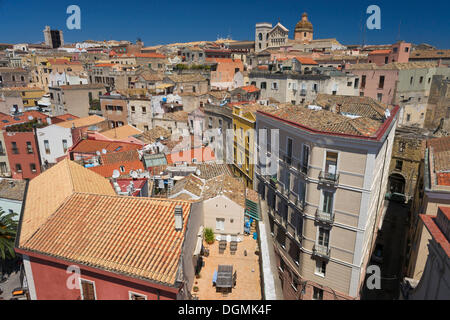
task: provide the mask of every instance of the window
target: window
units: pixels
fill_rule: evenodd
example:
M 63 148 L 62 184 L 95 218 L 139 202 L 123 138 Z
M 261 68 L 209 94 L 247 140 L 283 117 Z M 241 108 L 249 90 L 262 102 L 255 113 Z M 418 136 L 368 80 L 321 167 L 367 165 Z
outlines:
M 316 287 L 314 287 L 313 290 L 313 300 L 323 300 L 323 290 Z
M 82 300 L 96 300 L 96 298 L 94 282 L 93 282 L 86 280 L 81 279 L 81 296 Z
M 31 162 L 30 167 L 31 172 L 35 173 L 36 171 L 36 166 L 33 162 L 32 164 Z
M 125 172 L 125 167 L 124 166 L 120 166 L 120 168 L 119 166 L 120 172 Z
M 21 164 L 16 164 L 15 167 L 16 168 L 16 172 L 21 173 L 22 171 L 22 169 Z
M 146 107 L 142 107 L 142 114 L 146 114 Z
M 380 76 L 379 81 L 378 87 L 379 89 L 383 89 L 384 87 L 385 76 Z
M 49 140 L 48 142 L 48 140 L 44 140 L 44 146 L 46 154 L 50 154 Z
M 413 83 L 413 77 L 411 77 L 410 80 L 410 85 L 414 84 Z
M 385 62 L 383 63 L 388 64 L 388 57 L 385 57 Z
M 262 90 L 263 89 L 266 89 L 267 87 L 267 83 L 265 82 L 261 82 L 260 86 Z
M 149 130 L 149 126 L 148 125 L 144 125 L 144 131 L 148 131 Z
M 321 246 L 328 248 L 329 242 L 329 229 L 326 229 L 322 227 L 319 227 L 318 245 Z
M 325 276 L 326 270 L 326 262 L 323 260 L 317 260 L 316 262 L 316 266 L 315 273 L 316 275 Z
M 362 97 L 364 96 L 364 92 L 361 91 L 360 94 L 361 98 Z
M 0 172 L 2 173 L 6 173 L 8 171 L 7 168 L 6 162 L 0 162 Z
M 17 147 L 17 143 L 16 142 L 12 142 L 11 144 L 12 146 L 12 150 L 13 154 L 19 154 L 19 151 Z
M 68 148 L 67 141 L 67 140 L 63 139 L 62 142 L 64 152 L 65 154 Z
M 211 130 L 212 127 L 212 123 L 213 121 L 212 117 L 209 117 L 208 120 L 208 126 Z
M 276 82 L 272 82 L 271 89 L 274 90 L 278 90 L 278 83 Z
M 405 50 L 405 52 L 409 52 L 409 47 L 406 47 Z
M 409 114 L 407 114 L 407 118 L 406 120 L 408 123 L 411 119 L 411 115 Z
M 33 152 L 33 150 L 31 142 L 27 141 L 26 143 L 27 151 L 28 154 L 32 154 Z
M 216 218 L 216 230 L 220 230 L 223 231 L 224 229 L 224 225 L 225 219 L 221 218 Z
M 377 93 L 377 97 L 378 101 L 380 101 L 381 103 L 383 95 L 382 93 Z
M 406 142 L 400 142 L 399 145 L 399 150 L 397 151 L 402 152 L 405 150 L 406 146 Z
M 2 142 L 0 140 L 0 154 L 4 154 L 5 152 L 3 148 Z
M 131 300 L 147 300 L 147 296 L 142 294 L 138 294 L 133 292 L 129 292 L 130 301 Z
M 403 163 L 404 162 L 400 160 L 396 160 L 396 162 L 395 169 L 401 171 L 402 169 Z
M 325 213 L 330 213 L 331 215 L 333 208 L 333 201 L 334 193 L 329 191 L 323 191 L 323 202 L 322 211 Z
M 348 83 L 347 81 L 347 86 L 350 87 L 354 84 L 350 81 Z
M 288 138 L 287 141 L 287 157 L 286 162 L 289 164 L 293 163 L 292 162 L 292 146 L 293 142 L 291 138 Z
M 135 106 L 131 106 L 131 112 L 134 113 L 135 111 Z
M 366 75 L 364 75 L 362 76 L 361 85 L 361 89 L 364 89 L 366 84 Z
M 327 150 L 326 156 L 325 169 L 325 173 L 333 176 L 332 178 L 336 175 L 337 167 L 338 153 L 334 152 L 328 152 Z
M 423 82 L 424 77 L 422 75 L 419 79 L 419 83 L 422 84 Z

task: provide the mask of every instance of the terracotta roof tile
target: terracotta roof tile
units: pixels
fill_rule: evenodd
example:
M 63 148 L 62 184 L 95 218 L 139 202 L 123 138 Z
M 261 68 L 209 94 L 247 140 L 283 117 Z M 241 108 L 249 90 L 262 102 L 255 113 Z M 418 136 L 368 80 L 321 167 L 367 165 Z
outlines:
M 99 174 L 100 175 L 106 178 L 112 177 L 114 170 L 118 170 L 121 175 L 125 176 L 129 175 L 131 170 L 135 171 L 140 170 L 145 171 L 145 168 L 143 164 L 140 160 L 134 160 L 132 161 L 118 162 L 106 164 L 101 165 L 93 167 L 89 167 L 88 169 Z M 123 170 L 120 169 L 123 168 Z
M 119 152 L 139 149 L 143 146 L 137 144 L 125 142 L 105 141 L 101 140 L 93 140 L 85 139 L 80 141 L 75 145 L 71 148 L 71 152 L 84 153 L 96 153 L 96 151 L 102 151 L 103 148 L 108 152 Z
M 137 135 L 142 133 L 142 131 L 129 124 L 127 124 L 122 126 L 111 129 L 106 131 L 100 132 L 103 135 L 108 138 L 113 139 L 122 140 L 120 139 L 125 139 L 132 136 Z
M 105 118 L 95 115 L 90 116 L 81 118 L 74 118 L 76 119 L 57 123 L 58 126 L 66 128 L 70 128 L 74 127 L 76 128 L 94 125 L 102 122 L 106 120 Z
M 62 206 L 51 211 L 52 216 L 43 223 L 34 235 L 21 245 L 22 249 L 31 250 L 104 270 L 171 285 L 175 284 L 191 205 L 190 202 L 121 196 L 111 196 L 91 194 L 73 193 Z M 176 205 L 181 205 L 183 210 L 183 231 L 175 231 L 174 209 Z
M 76 192 L 115 195 L 115 192 L 108 180 L 97 174 L 67 159 L 64 159 L 58 163 L 31 180 L 27 191 L 22 220 L 19 243 L 22 244 L 27 240 L 72 193 Z

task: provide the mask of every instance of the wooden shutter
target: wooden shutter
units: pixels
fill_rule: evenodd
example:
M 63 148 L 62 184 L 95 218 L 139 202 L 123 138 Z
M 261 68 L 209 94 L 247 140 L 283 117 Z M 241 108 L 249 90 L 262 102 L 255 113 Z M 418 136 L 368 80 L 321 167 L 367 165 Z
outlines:
M 83 296 L 83 300 L 95 300 L 94 284 L 90 282 L 84 281 L 83 280 L 81 281 Z

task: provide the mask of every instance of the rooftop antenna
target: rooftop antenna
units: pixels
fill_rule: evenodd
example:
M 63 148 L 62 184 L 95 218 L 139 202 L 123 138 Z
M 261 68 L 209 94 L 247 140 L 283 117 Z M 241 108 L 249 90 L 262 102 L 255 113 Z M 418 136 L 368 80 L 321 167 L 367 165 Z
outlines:
M 96 151 L 96 155 L 99 156 L 100 156 L 101 152 L 100 154 L 100 151 Z
M 102 153 L 105 154 L 107 153 L 107 150 L 106 149 L 102 149 Z
M 138 173 L 136 171 L 132 170 L 130 170 L 130 176 L 134 179 L 138 178 Z

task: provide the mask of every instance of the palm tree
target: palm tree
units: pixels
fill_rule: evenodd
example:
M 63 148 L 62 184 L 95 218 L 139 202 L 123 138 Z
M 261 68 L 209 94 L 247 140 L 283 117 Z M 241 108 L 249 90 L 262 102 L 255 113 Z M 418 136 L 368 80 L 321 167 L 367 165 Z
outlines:
M 17 222 L 12 218 L 18 214 L 12 213 L 5 214 L 1 208 L 0 211 L 0 259 L 3 260 L 15 257 L 14 247 L 14 243 L 16 234 L 17 226 Z
M 17 227 L 17 222 L 12 218 L 18 214 L 14 213 L 10 213 L 6 214 L 1 208 L 0 210 L 0 280 L 4 279 L 3 278 L 3 265 L 7 259 L 11 259 L 15 258 L 14 245 Z

